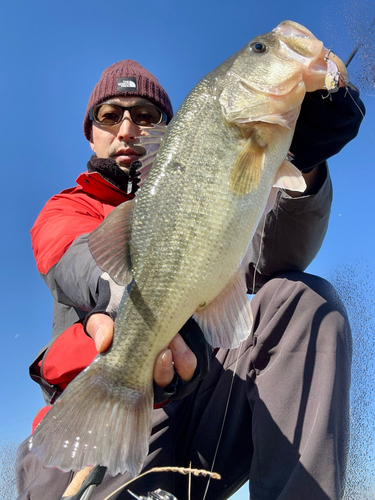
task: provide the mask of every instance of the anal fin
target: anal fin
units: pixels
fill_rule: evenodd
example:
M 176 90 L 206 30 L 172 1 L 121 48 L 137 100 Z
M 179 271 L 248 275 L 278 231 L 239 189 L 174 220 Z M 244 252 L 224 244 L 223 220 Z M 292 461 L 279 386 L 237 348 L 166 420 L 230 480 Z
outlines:
M 226 287 L 208 306 L 200 308 L 196 311 L 193 317 L 202 330 L 208 343 L 214 347 L 220 347 L 229 349 L 237 347 L 241 342 L 247 338 L 250 333 L 253 321 L 249 298 L 247 296 L 247 290 L 245 278 L 242 270 L 238 270 Z
M 301 171 L 296 167 L 292 163 L 285 159 L 284 161 L 278 169 L 273 187 L 278 188 L 282 188 L 287 190 L 304 192 L 306 189 L 306 184 Z

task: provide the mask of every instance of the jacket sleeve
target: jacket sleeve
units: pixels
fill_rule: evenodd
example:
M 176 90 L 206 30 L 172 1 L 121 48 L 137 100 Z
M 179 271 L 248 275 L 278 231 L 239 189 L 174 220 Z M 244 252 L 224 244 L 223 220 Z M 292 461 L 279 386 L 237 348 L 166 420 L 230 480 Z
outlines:
M 97 299 L 97 285 L 98 279 L 102 272 L 95 262 L 89 250 L 87 240 L 88 234 L 96 228 L 102 221 L 104 217 L 95 203 L 91 204 L 88 198 L 77 196 L 67 193 L 63 193 L 52 198 L 46 205 L 40 214 L 31 232 L 33 250 L 39 271 L 57 302 L 84 311 L 89 311 L 94 307 Z
M 365 110 L 358 91 L 350 83 L 348 88 L 342 88 L 336 93 L 328 96 L 326 91 L 318 91 L 307 94 L 302 105 L 293 140 L 290 148 L 293 158 L 293 163 L 304 173 L 315 167 L 320 171 L 320 186 L 315 194 L 292 198 L 284 191 L 280 190 L 272 210 L 261 219 L 243 263 L 246 273 L 248 292 L 255 293 L 272 277 L 282 272 L 299 270 L 303 272 L 316 256 L 323 242 L 328 226 L 332 196 L 332 187 L 326 160 L 337 153 L 357 135 Z
M 290 150 L 294 158 L 293 162 L 301 171 L 307 171 L 330 158 L 342 150 L 356 136 L 365 113 L 365 108 L 358 91 L 355 87 L 350 84 L 347 88 L 340 88 L 337 92 L 330 95 L 324 90 L 319 90 L 311 93 L 307 93 L 302 104 Z
M 84 332 L 82 322 L 88 311 L 95 306 L 97 299 L 97 283 L 102 272 L 93 259 L 88 249 L 87 236 L 105 219 L 101 202 L 86 195 L 82 195 L 74 189 L 65 191 L 49 200 L 38 217 L 31 231 L 33 249 L 38 269 L 54 297 L 53 332 L 53 340 L 39 352 L 29 369 L 31 378 L 41 386 L 44 398 L 48 404 L 53 403 L 69 382 L 90 363 L 97 353 L 94 343 Z
M 316 256 L 323 242 L 328 226 L 332 196 L 332 186 L 326 163 L 318 167 L 326 170 L 325 181 L 317 194 L 293 198 L 284 191 L 279 190 L 273 209 L 267 214 L 262 217 L 252 240 L 244 262 L 246 269 L 246 279 L 249 293 L 255 293 L 272 277 L 282 272 L 299 270 L 303 272 Z
M 90 311 L 95 307 L 98 297 L 98 281 L 100 276 L 103 272 L 96 263 L 91 254 L 88 245 L 88 233 L 77 237 L 55 266 L 52 266 L 48 272 L 42 276 L 55 298 L 60 303 L 77 308 L 83 311 Z

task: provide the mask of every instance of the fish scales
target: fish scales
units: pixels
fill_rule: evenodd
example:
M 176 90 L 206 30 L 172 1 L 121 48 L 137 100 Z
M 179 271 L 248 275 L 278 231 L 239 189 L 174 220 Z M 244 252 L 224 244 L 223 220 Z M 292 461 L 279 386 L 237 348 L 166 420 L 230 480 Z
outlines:
M 135 201 L 116 208 L 90 238 L 90 248 L 95 256 L 96 246 L 113 251 L 106 233 L 108 226 L 113 234 L 122 215 L 130 220 L 124 227 L 129 228 L 126 255 L 130 255 L 132 280 L 126 288 L 120 305 L 111 350 L 97 356 L 91 365 L 73 381 L 43 420 L 30 441 L 30 446 L 47 466 L 56 466 L 63 470 L 78 469 L 99 463 L 107 466 L 112 475 L 127 470 L 133 475 L 137 475 L 147 454 L 151 425 L 153 368 L 156 357 L 193 314 L 212 346 L 234 347 L 250 333 L 251 315 L 241 263 L 269 198 L 279 188 L 304 190 L 302 174 L 285 160 L 293 135 L 295 125 L 305 92 L 324 87 L 328 57 L 344 71 L 343 65 L 306 28 L 287 20 L 270 33 L 259 36 L 201 80 L 185 100 L 168 127 L 153 165 Z
M 163 267 L 163 263 L 168 261 L 170 254 L 165 255 L 163 250 L 177 247 L 179 251 L 175 256 L 174 264 L 179 270 L 180 288 L 191 285 L 185 280 L 201 276 L 203 282 L 212 271 L 212 262 L 218 259 L 224 249 L 232 246 L 230 241 L 223 239 L 223 234 L 229 238 L 239 233 L 238 228 L 241 224 L 241 214 L 248 208 L 249 200 L 242 199 L 239 204 L 236 195 L 228 196 L 228 166 L 232 164 L 241 147 L 233 149 L 233 134 L 228 140 L 228 131 L 220 117 L 217 123 L 212 124 L 212 116 L 218 115 L 216 102 L 209 101 L 204 105 L 196 106 L 194 120 L 191 125 L 194 106 L 189 103 L 196 104 L 195 94 L 209 93 L 207 82 L 202 82 L 185 102 L 176 116 L 176 131 L 172 125 L 166 137 L 167 146 L 161 151 L 149 176 L 136 206 L 135 217 L 138 211 L 152 211 L 150 223 L 153 228 L 152 233 L 145 227 L 143 232 L 137 232 L 132 243 L 141 249 L 143 266 L 147 266 L 147 272 Z M 184 134 L 184 142 L 181 138 L 181 130 L 186 123 L 187 128 L 194 127 L 194 135 L 204 139 L 191 142 L 191 134 Z M 250 236 L 247 221 L 243 221 L 242 228 L 245 233 L 243 246 L 247 247 Z M 229 272 L 230 277 L 238 265 L 238 257 L 233 257 L 233 267 Z M 181 232 L 188 232 L 192 237 L 181 243 Z M 152 196 L 159 195 L 157 206 L 152 203 Z M 181 166 L 174 175 L 172 162 Z M 171 241 L 171 245 L 164 245 L 166 234 Z M 180 155 L 175 153 L 175 142 L 178 143 Z M 134 270 L 136 278 L 138 271 L 136 256 Z M 172 210 L 175 215 L 173 220 L 167 218 Z M 205 186 L 204 190 L 196 190 L 195 185 Z M 191 111 L 186 119 L 185 106 Z M 211 120 L 209 131 L 207 119 L 208 115 Z M 179 252 L 184 254 L 184 259 L 179 259 Z M 211 264 L 206 262 L 209 254 Z M 184 208 L 189 204 L 189 212 Z M 220 230 L 212 231 L 215 226 Z M 190 295 L 196 295 L 195 289 Z

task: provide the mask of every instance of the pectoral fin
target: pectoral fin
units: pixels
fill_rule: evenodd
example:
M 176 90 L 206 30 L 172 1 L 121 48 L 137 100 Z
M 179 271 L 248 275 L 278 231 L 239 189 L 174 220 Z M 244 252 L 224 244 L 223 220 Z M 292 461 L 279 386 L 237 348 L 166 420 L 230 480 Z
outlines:
M 107 272 L 118 285 L 126 285 L 130 283 L 132 279 L 131 263 L 130 256 L 130 243 L 133 214 L 135 203 L 135 199 L 123 203 L 114 209 L 104 220 L 99 227 L 90 234 L 88 240 L 90 251 L 98 265 L 103 271 Z
M 265 161 L 265 154 L 267 147 L 267 143 L 262 136 L 260 129 L 254 127 L 253 131 L 235 160 L 230 177 L 230 188 L 236 195 L 241 196 L 248 194 L 257 188 L 259 185 Z
M 231 348 L 237 347 L 250 333 L 253 320 L 249 300 L 246 293 L 247 289 L 243 271 L 239 270 L 221 294 L 207 306 L 203 304 L 195 313 L 193 317 L 197 322 L 202 330 L 208 343 L 214 347 Z

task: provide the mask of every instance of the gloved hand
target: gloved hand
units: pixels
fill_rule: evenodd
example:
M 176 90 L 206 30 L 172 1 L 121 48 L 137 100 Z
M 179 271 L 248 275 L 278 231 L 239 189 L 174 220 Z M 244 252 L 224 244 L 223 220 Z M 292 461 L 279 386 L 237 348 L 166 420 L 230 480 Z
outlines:
M 161 403 L 168 399 L 180 399 L 191 393 L 197 386 L 199 382 L 209 373 L 213 350 L 210 345 L 206 341 L 202 331 L 194 319 L 190 318 L 181 329 L 179 333 L 184 343 L 188 350 L 195 355 L 196 361 L 196 367 L 192 375 L 188 380 L 179 373 L 179 368 L 176 364 L 176 359 L 174 359 L 174 374 L 173 378 L 169 384 L 163 388 L 158 385 L 157 379 L 154 375 L 154 399 L 155 403 Z M 169 346 L 171 348 L 172 356 L 175 349 L 175 339 L 180 336 L 176 335 Z
M 365 114 L 365 108 L 359 97 L 359 91 L 349 83 L 348 88 L 342 87 L 335 93 L 328 96 L 327 90 L 319 90 L 306 94 L 301 109 L 290 150 L 293 156 L 292 163 L 303 172 L 307 173 L 315 167 L 336 154 L 357 135 L 363 117 L 361 113 Z
M 99 352 L 103 352 L 110 346 L 113 335 L 113 323 L 117 316 L 117 312 L 126 286 L 117 285 L 111 278 L 108 273 L 104 272 L 100 277 L 98 281 L 97 292 L 98 299 L 95 308 L 88 313 L 84 320 L 83 324 L 85 332 L 94 339 L 96 347 Z M 98 314 L 105 315 L 98 324 L 98 318 L 91 323 L 91 329 L 89 333 L 87 330 L 87 324 L 90 318 Z

